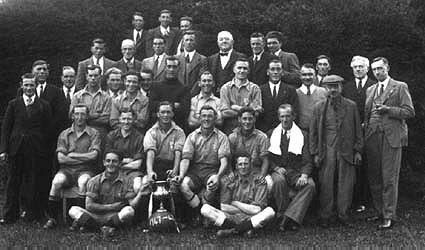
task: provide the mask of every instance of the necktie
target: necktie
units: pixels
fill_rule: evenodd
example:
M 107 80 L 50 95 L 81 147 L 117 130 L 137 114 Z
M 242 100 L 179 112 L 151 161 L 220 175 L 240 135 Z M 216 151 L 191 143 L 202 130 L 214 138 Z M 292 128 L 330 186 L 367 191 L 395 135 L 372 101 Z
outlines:
M 70 90 L 71 89 L 67 88 L 67 92 L 66 97 L 68 103 L 71 103 Z
M 152 71 L 153 71 L 153 75 L 155 76 L 157 72 L 158 68 L 159 55 L 158 57 L 157 55 L 156 57 Z
M 28 116 L 31 116 L 32 106 L 31 106 L 33 103 L 32 98 L 29 98 L 29 96 L 26 100 L 26 111 Z
M 44 91 L 43 85 L 40 84 L 39 87 L 40 85 L 39 96 L 40 97 L 41 97 Z
M 307 87 L 307 94 L 308 96 L 311 95 L 310 85 L 308 86 Z
M 382 95 L 383 91 L 384 93 L 384 84 L 380 83 L 379 86 L 380 84 L 379 88 L 380 86 L 379 91 L 379 96 Z
M 357 88 L 357 89 L 359 93 L 362 89 L 362 80 L 360 79 L 358 79 Z
M 99 65 L 100 67 L 100 59 L 98 58 L 96 58 L 96 65 Z
M 131 61 L 127 61 L 126 65 L 127 69 L 127 71 L 130 71 L 133 67 L 133 63 L 132 65 Z
M 186 63 L 190 63 L 190 57 L 188 53 L 186 56 Z
M 258 62 L 258 55 L 255 55 L 253 63 L 254 65 L 254 68 Z
M 282 160 L 283 160 L 283 164 L 286 166 L 288 158 L 287 159 L 288 154 L 288 150 L 289 142 L 287 135 L 287 131 L 285 129 L 284 133 L 282 133 L 281 137 L 281 141 L 280 145 Z
M 273 98 L 276 98 L 277 94 L 276 88 L 276 84 L 273 88 Z
M 138 43 L 141 37 L 140 35 L 140 31 L 137 31 L 136 41 L 136 45 Z

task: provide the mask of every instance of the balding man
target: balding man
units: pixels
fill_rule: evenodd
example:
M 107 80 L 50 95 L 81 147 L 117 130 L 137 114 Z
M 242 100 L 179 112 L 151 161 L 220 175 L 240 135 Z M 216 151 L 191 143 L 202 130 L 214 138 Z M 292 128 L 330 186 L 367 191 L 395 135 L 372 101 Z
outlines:
M 115 67 L 119 69 L 125 74 L 130 71 L 136 72 L 140 72 L 142 65 L 141 61 L 138 60 L 134 58 L 136 51 L 136 49 L 134 41 L 129 39 L 126 39 L 122 41 L 121 50 L 121 52 L 123 56 L 120 60 L 115 63 L 114 66 Z
M 233 37 L 231 33 L 227 31 L 222 31 L 218 33 L 217 39 L 217 43 L 219 48 L 219 52 L 208 57 L 208 67 L 210 72 L 212 73 L 216 83 L 214 94 L 219 97 L 220 93 L 220 88 L 227 82 L 231 81 L 234 75 L 233 70 L 233 65 L 239 57 L 245 57 L 245 55 L 233 49 L 234 41 Z

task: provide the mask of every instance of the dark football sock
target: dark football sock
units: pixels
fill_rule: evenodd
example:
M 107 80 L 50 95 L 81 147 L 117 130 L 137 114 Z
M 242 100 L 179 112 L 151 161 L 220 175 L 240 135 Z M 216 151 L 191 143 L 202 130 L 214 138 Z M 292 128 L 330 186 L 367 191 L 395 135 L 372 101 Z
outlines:
M 246 219 L 248 220 L 245 220 L 239 224 L 236 225 L 236 227 L 237 231 L 242 232 L 240 233 L 248 231 L 254 228 L 253 227 L 253 226 L 250 219 Z

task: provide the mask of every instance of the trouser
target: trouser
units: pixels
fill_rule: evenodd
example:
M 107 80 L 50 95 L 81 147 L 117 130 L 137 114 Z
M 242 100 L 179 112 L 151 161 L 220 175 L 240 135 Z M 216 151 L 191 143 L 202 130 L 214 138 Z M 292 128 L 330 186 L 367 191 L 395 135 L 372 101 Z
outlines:
M 93 213 L 85 209 L 78 206 L 72 206 L 69 211 L 69 216 L 75 221 L 76 221 L 79 226 L 89 226 L 87 227 L 104 226 L 119 227 L 124 225 L 130 223 L 133 218 L 135 213 L 134 209 L 130 206 L 126 206 L 117 212 L 109 212 L 100 214 L 98 213 Z
M 308 178 L 307 184 L 299 188 L 295 186 L 296 181 L 290 181 L 290 188 L 295 191 L 295 195 L 292 199 L 287 208 L 284 214 L 287 217 L 291 219 L 299 224 L 302 224 L 303 220 L 313 198 L 315 193 L 315 184 L 312 178 Z M 285 194 L 288 195 L 290 194 Z
M 368 172 L 369 184 L 373 202 L 373 204 L 378 213 L 386 219 L 396 219 L 396 212 L 398 197 L 398 190 L 399 174 L 401 162 L 402 147 L 391 147 L 383 131 L 379 131 L 371 135 L 366 142 L 366 148 L 368 159 Z
M 354 187 L 353 202 L 353 207 L 357 207 L 361 205 L 366 205 L 369 203 L 370 199 L 370 195 L 368 178 L 367 171 L 368 167 L 368 163 L 367 159 L 366 154 L 362 154 L 362 163 L 361 165 L 356 167 L 356 179 Z
M 266 178 L 268 189 L 270 193 L 270 196 L 273 209 L 276 211 L 276 216 L 282 218 L 288 206 L 290 201 L 288 183 L 284 176 L 279 173 L 273 171 L 270 175 L 266 176 Z

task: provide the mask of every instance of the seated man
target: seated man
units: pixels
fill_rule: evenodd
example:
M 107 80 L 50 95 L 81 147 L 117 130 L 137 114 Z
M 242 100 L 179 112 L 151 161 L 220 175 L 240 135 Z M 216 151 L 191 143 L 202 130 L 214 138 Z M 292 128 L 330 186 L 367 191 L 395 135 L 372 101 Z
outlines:
M 180 174 L 176 177 L 177 181 L 182 181 L 180 188 L 183 196 L 194 210 L 193 212 L 199 217 L 199 210 L 201 206 L 201 201 L 196 193 L 206 188 L 203 198 L 203 203 L 219 205 L 217 199 L 221 178 L 225 174 L 230 156 L 230 148 L 228 139 L 224 133 L 214 127 L 217 117 L 217 112 L 213 107 L 205 105 L 200 110 L 200 114 L 201 126 L 189 135 L 185 142 L 183 149 L 182 158 L 180 165 Z
M 221 209 L 215 208 L 208 204 L 204 204 L 201 209 L 201 214 L 223 229 L 217 232 L 217 237 L 223 237 L 239 233 L 245 233 L 252 236 L 253 229 L 257 229 L 262 227 L 275 216 L 275 212 L 271 207 L 267 207 L 267 184 L 257 180 L 258 176 L 252 171 L 251 157 L 249 153 L 239 153 L 235 156 L 236 162 L 234 177 L 228 180 L 222 189 L 221 194 Z
M 72 110 L 73 125 L 69 128 L 63 131 L 59 136 L 56 151 L 60 168 L 54 177 L 52 182 L 49 196 L 48 211 L 48 220 L 43 227 L 46 229 L 53 228 L 57 223 L 57 216 L 60 204 L 59 202 L 61 190 L 65 188 L 77 185 L 79 194 L 83 197 L 86 191 L 86 184 L 93 174 L 95 167 L 95 162 L 100 151 L 100 139 L 98 131 L 93 128 L 88 126 L 87 122 L 89 110 L 86 105 L 75 105 Z
M 135 212 L 134 208 L 138 205 L 140 199 L 144 194 L 145 188 L 140 189 L 137 193 L 134 192 L 131 181 L 120 171 L 120 167 L 123 157 L 119 151 L 106 151 L 103 162 L 105 169 L 103 172 L 90 179 L 87 185 L 87 189 L 85 205 L 85 209 L 78 206 L 71 207 L 69 211 L 69 216 L 74 220 L 70 229 L 74 231 L 78 229 L 83 232 L 86 227 L 94 227 L 101 226 L 105 236 L 110 236 L 116 228 L 122 226 L 132 221 Z
M 125 108 L 121 110 L 119 117 L 119 127 L 115 130 L 108 133 L 105 142 L 105 151 L 116 150 L 122 152 L 123 156 L 121 168 L 125 176 L 133 181 L 133 188 L 136 193 L 138 192 L 142 185 L 142 178 L 143 174 L 141 170 L 144 157 L 143 150 L 143 135 L 134 127 L 134 123 L 136 115 L 130 108 Z
M 278 109 L 278 116 L 281 123 L 273 131 L 271 136 L 269 149 L 271 161 L 271 166 L 279 171 L 284 171 L 287 188 L 284 189 L 285 192 L 281 194 L 286 202 L 283 217 L 279 227 L 279 231 L 285 231 L 286 229 L 297 230 L 302 223 L 306 212 L 310 204 L 315 192 L 315 184 L 313 180 L 310 176 L 313 165 L 309 151 L 307 133 L 303 131 L 293 122 L 295 117 L 291 104 L 282 104 Z M 289 190 L 295 191 L 295 195 L 290 203 Z

